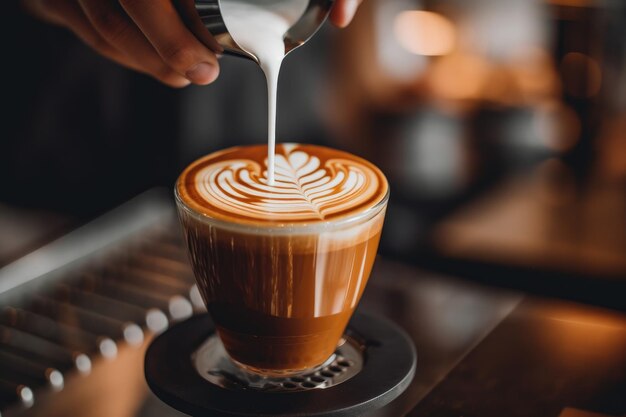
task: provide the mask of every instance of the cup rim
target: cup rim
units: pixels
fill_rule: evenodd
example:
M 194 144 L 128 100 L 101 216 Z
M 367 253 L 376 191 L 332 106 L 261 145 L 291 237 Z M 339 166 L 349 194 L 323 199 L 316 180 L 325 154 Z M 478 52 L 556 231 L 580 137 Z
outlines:
M 174 195 L 178 208 L 184 210 L 187 214 L 204 223 L 228 230 L 239 232 L 263 234 L 280 234 L 284 235 L 293 234 L 313 234 L 347 228 L 370 220 L 386 208 L 390 194 L 390 188 L 387 182 L 387 189 L 383 198 L 374 205 L 365 210 L 350 216 L 342 217 L 338 219 L 326 221 L 293 223 L 294 222 L 258 224 L 240 223 L 232 222 L 216 218 L 204 213 L 198 212 L 187 205 L 180 196 L 176 185 L 174 188 Z

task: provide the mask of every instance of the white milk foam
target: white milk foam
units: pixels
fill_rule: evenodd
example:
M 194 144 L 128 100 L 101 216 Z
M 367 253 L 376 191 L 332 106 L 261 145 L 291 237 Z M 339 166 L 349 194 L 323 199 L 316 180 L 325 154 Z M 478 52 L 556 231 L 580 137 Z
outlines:
M 284 35 L 300 18 L 306 10 L 309 0 L 221 0 L 222 15 L 230 33 L 240 47 L 250 53 L 256 56 L 267 80 L 268 97 L 268 180 L 270 185 L 274 184 L 275 176 L 276 105 L 278 79 L 282 61 L 285 55 Z
M 334 214 L 345 212 L 369 201 L 379 193 L 380 184 L 376 172 L 366 165 L 354 160 L 339 158 L 330 159 L 322 163 L 318 157 L 310 154 L 293 144 L 283 144 L 284 153 L 276 156 L 276 179 L 273 185 L 269 184 L 265 171 L 258 162 L 244 159 L 234 159 L 213 163 L 199 170 L 195 177 L 196 189 L 200 196 L 212 206 L 224 211 L 249 218 L 262 220 L 273 219 L 284 221 L 323 220 Z

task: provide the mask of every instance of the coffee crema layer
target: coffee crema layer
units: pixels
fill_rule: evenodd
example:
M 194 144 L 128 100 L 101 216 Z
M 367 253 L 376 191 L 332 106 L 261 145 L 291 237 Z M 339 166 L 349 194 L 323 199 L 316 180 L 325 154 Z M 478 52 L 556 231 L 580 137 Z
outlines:
M 387 183 L 381 171 L 366 160 L 344 152 L 320 146 L 293 144 L 281 144 L 276 147 L 275 166 L 275 182 L 271 186 L 268 180 L 267 159 L 267 146 L 262 145 L 230 148 L 204 157 L 191 164 L 181 175 L 177 184 L 177 192 L 181 200 L 194 211 L 209 217 L 231 222 L 251 224 L 290 224 L 332 221 L 368 211 L 382 201 L 387 193 Z

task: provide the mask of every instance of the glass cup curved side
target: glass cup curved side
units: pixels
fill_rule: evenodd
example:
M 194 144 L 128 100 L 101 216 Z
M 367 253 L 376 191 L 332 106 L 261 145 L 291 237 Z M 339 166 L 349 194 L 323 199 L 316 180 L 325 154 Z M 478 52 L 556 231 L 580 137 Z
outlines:
M 374 208 L 337 223 L 330 222 L 313 226 L 283 228 L 269 227 L 251 227 L 215 220 L 193 211 L 177 197 L 177 206 L 198 288 L 215 323 L 220 337 L 230 357 L 246 370 L 265 376 L 284 376 L 306 372 L 326 362 L 333 353 L 364 290 L 374 262 L 382 229 L 388 196 Z

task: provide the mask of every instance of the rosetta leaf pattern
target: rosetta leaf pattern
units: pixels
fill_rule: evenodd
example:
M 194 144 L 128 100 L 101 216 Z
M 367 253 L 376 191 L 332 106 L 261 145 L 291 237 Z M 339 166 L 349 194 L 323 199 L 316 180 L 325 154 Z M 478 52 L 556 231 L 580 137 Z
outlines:
M 310 208 L 311 212 L 315 213 L 322 219 L 324 218 L 322 206 L 316 202 L 316 198 L 315 193 L 317 182 L 312 180 L 321 175 L 322 178 L 328 178 L 328 174 L 325 169 L 321 168 L 319 158 L 315 157 L 311 157 L 305 153 L 300 151 L 296 151 L 287 154 L 286 156 L 280 155 L 276 158 L 277 172 L 277 180 L 289 183 L 293 185 L 295 191 L 299 194 L 301 198 Z
M 270 186 L 267 176 L 267 159 L 264 163 L 246 159 L 223 160 L 209 166 L 197 173 L 198 191 L 204 200 L 214 207 L 224 212 L 260 219 L 290 221 L 323 220 L 335 214 L 348 211 L 369 199 L 376 192 L 375 173 L 368 168 L 351 160 L 339 158 L 324 160 L 297 147 L 284 145 L 281 152 L 275 155 L 275 182 Z

